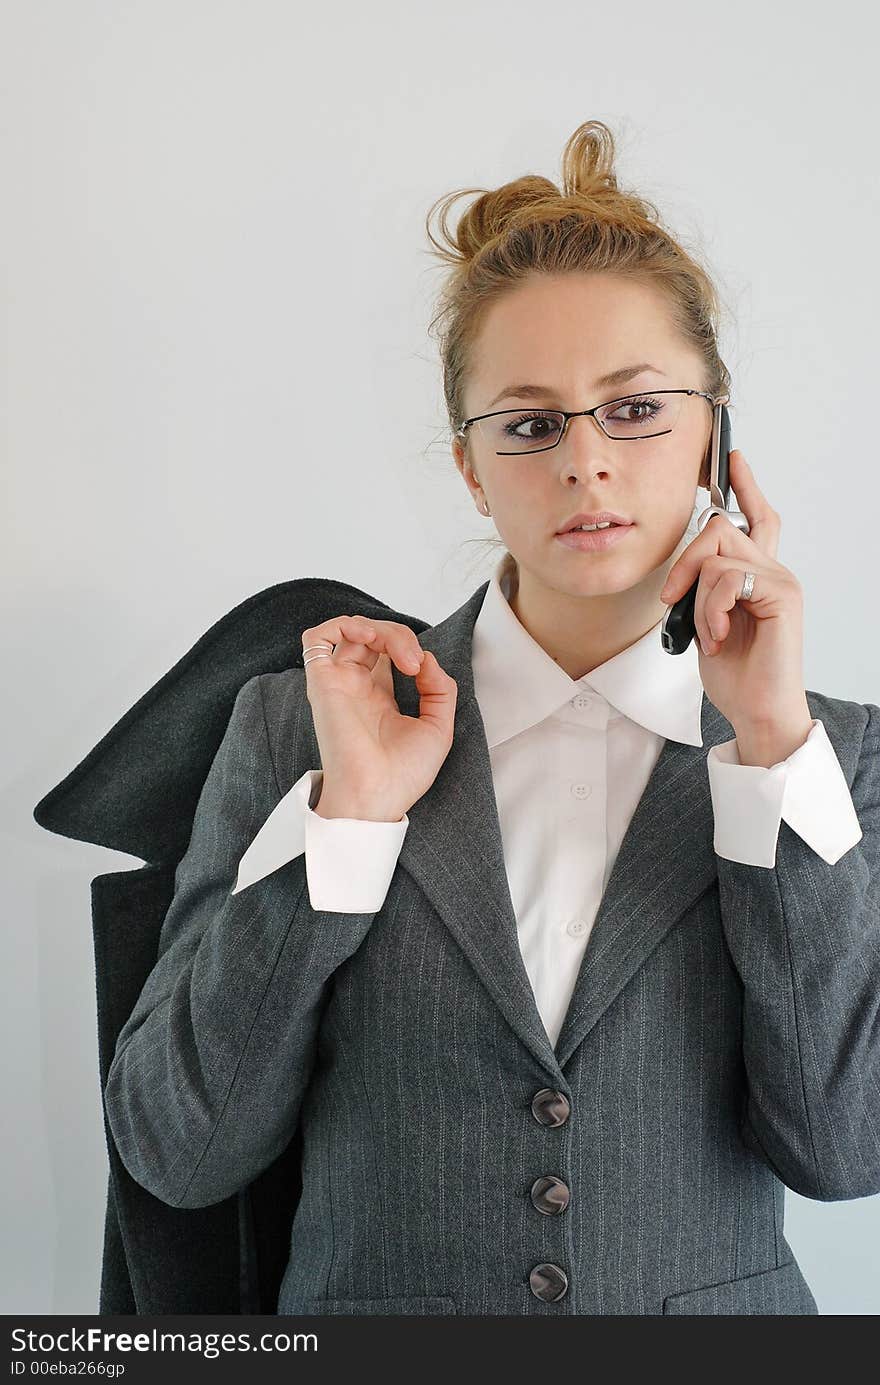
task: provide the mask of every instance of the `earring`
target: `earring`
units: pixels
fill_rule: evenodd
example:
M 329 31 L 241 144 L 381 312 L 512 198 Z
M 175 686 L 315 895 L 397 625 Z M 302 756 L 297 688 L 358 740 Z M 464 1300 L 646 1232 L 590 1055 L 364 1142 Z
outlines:
M 484 498 L 481 502 L 481 509 L 483 514 L 487 516 L 491 513 Z

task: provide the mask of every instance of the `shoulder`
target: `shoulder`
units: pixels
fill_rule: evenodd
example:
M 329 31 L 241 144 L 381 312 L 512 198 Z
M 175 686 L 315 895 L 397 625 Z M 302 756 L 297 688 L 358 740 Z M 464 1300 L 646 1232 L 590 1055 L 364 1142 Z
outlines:
M 806 694 L 807 700 L 814 717 L 820 718 L 829 726 L 833 725 L 841 734 L 861 738 L 867 729 L 869 722 L 880 716 L 880 705 L 838 698 L 822 692 L 807 689 Z
M 267 738 L 281 789 L 284 794 L 306 769 L 320 768 L 320 754 L 307 692 L 305 668 L 295 668 L 262 674 L 252 680 L 258 687 Z
M 850 770 L 850 781 L 863 755 L 876 755 L 880 746 L 880 705 L 843 699 L 808 689 L 806 695 L 811 715 L 821 721 L 845 771 Z
M 250 746 L 260 739 L 268 739 L 270 747 L 290 738 L 291 730 L 301 718 L 304 707 L 310 712 L 310 705 L 306 694 L 304 669 L 293 669 L 274 673 L 258 673 L 251 676 L 237 689 L 228 721 L 224 739 L 231 747 L 239 743 Z
M 305 669 L 296 667 L 280 671 L 261 674 L 251 681 L 258 685 L 264 708 L 268 726 L 276 728 L 285 723 L 293 716 L 300 714 L 304 703 L 308 707 L 308 701 L 305 682 Z

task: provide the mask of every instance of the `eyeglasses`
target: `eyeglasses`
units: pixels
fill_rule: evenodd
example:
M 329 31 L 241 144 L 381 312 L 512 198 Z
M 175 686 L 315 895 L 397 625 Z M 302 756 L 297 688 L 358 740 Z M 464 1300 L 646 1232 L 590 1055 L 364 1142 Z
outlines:
M 694 389 L 656 391 L 627 396 L 581 411 L 515 409 L 500 411 L 464 420 L 456 432 L 463 437 L 469 427 L 476 425 L 482 438 L 500 455 L 514 455 L 544 451 L 556 447 L 565 435 L 570 419 L 581 416 L 591 417 L 609 439 L 638 440 L 662 435 L 672 431 L 680 415 L 684 395 L 704 398 L 712 405 L 729 402 L 729 395 L 714 396 Z

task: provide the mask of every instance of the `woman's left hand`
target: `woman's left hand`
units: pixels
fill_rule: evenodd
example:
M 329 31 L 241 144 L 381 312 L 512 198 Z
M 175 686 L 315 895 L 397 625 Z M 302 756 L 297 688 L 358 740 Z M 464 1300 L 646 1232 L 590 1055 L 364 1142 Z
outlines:
M 695 631 L 702 647 L 699 657 L 700 677 L 708 697 L 739 733 L 802 727 L 811 721 L 803 679 L 803 591 L 797 578 L 775 559 L 781 524 L 780 515 L 768 504 L 740 450 L 730 451 L 730 482 L 751 529 L 748 535 L 721 515 L 713 515 L 697 538 L 692 541 L 671 568 L 660 599 L 671 606 L 699 579 L 694 610 Z M 756 574 L 750 599 L 739 599 L 746 571 Z

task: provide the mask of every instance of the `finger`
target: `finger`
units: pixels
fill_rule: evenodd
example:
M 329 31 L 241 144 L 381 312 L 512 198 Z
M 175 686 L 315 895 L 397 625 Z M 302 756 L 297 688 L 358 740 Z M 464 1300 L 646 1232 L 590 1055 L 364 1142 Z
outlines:
M 704 566 L 700 574 L 694 608 L 694 629 L 704 653 L 714 652 L 713 647 L 717 642 L 710 627 L 709 598 L 717 585 L 718 578 L 709 566 Z
M 373 678 L 374 684 L 380 686 L 393 698 L 395 694 L 391 660 L 386 654 L 379 654 L 373 669 Z
M 414 676 L 421 666 L 425 655 L 414 632 L 407 626 L 399 622 L 383 621 L 372 622 L 374 635 L 368 642 L 371 649 L 387 654 L 403 672 Z
M 706 559 L 719 551 L 719 542 L 717 532 L 723 518 L 713 514 L 697 537 L 693 539 L 669 570 L 659 597 L 667 604 L 671 605 L 684 595 L 699 578 L 702 566 Z
M 700 533 L 689 545 L 670 569 L 659 598 L 668 605 L 674 604 L 698 580 L 707 559 L 714 556 L 727 557 L 739 562 L 744 561 L 754 566 L 772 556 L 721 513 L 714 512 Z
M 312 664 L 330 662 L 319 657 L 321 646 L 325 647 L 333 662 L 339 663 L 344 660 L 363 664 L 371 670 L 377 657 L 368 646 L 368 642 L 375 634 L 375 626 L 366 617 L 343 615 L 326 620 L 317 626 L 305 629 L 302 633 L 302 652 L 310 651 L 304 661 L 306 670 Z
M 764 595 L 768 574 L 761 572 L 756 573 L 751 597 L 745 600 L 741 596 L 746 572 L 741 566 L 731 565 L 718 572 L 718 576 L 701 584 L 704 589 L 695 605 L 695 627 L 704 646 L 720 646 L 730 633 L 731 624 L 730 613 L 736 604 L 741 601 L 747 608 L 759 602 Z M 699 604 L 699 617 L 696 611 Z
M 730 453 L 730 480 L 735 496 L 737 507 L 746 517 L 750 527 L 749 537 L 761 551 L 775 559 L 777 553 L 781 526 L 781 517 L 769 504 L 759 486 L 750 467 L 739 449 L 732 449 Z
M 419 694 L 419 720 L 437 728 L 438 733 L 451 743 L 454 727 L 454 720 L 458 689 L 456 681 L 444 671 L 431 651 L 424 651 L 424 658 L 421 669 L 416 676 L 416 684 Z
M 370 642 L 370 648 L 377 648 L 377 644 L 381 644 L 382 651 L 394 660 L 399 669 L 414 676 L 423 665 L 425 652 L 419 643 L 419 636 L 398 620 L 375 620 L 376 635 Z
M 420 666 L 422 653 L 414 632 L 396 622 L 372 621 L 363 616 L 342 615 L 325 621 L 304 631 L 302 636 L 303 648 L 325 641 L 331 641 L 336 647 L 333 653 L 333 662 L 359 663 L 372 671 L 380 654 L 387 654 L 403 672 L 413 675 Z

